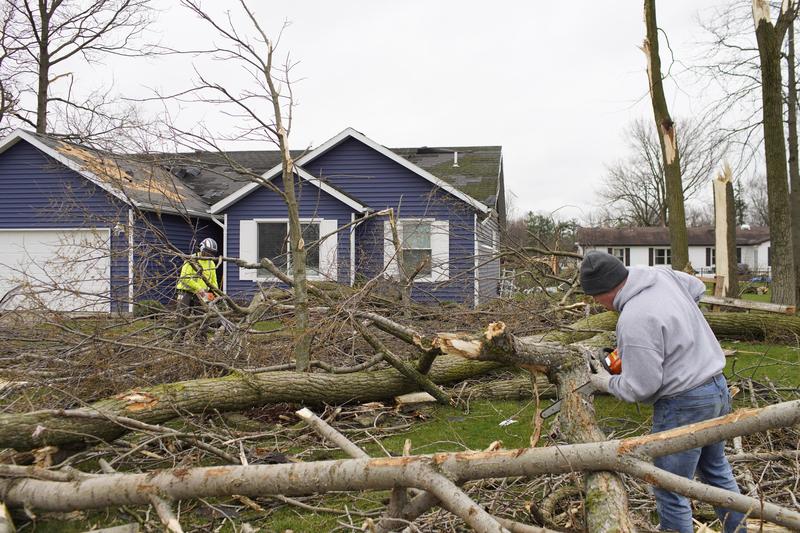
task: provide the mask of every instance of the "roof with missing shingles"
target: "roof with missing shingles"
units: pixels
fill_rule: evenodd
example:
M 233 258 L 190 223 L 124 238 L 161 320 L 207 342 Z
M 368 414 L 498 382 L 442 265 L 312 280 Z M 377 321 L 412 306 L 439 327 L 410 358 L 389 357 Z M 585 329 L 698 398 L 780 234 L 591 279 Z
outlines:
M 204 213 L 210 206 L 233 193 L 253 180 L 281 163 L 280 152 L 276 150 L 177 153 L 171 154 L 116 154 L 65 141 L 52 136 L 26 132 L 88 173 L 135 202 L 158 208 L 186 209 Z M 390 148 L 391 151 L 446 182 L 467 195 L 490 207 L 498 207 L 498 188 L 502 186 L 502 148 L 498 146 L 466 146 L 455 147 Z M 307 152 L 293 151 L 291 156 L 298 158 Z M 339 191 L 351 198 L 347 191 Z

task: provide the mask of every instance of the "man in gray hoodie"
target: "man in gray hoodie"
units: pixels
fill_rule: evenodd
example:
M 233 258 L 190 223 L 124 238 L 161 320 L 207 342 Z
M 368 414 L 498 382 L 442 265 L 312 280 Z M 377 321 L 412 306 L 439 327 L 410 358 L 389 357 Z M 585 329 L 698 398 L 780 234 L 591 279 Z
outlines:
M 599 251 L 589 251 L 584 256 L 580 269 L 581 284 L 585 293 L 607 308 L 620 313 L 616 329 L 618 349 L 622 365 L 621 374 L 612 376 L 602 372 L 591 377 L 595 387 L 626 401 L 654 404 L 653 433 L 724 415 L 730 412 L 730 397 L 722 371 L 725 365 L 725 357 L 719 344 L 697 305 L 705 289 L 705 284 L 693 276 L 664 267 L 625 267 L 615 256 Z M 656 459 L 655 466 L 690 479 L 697 474 L 708 484 L 736 492 L 740 492 L 724 452 L 724 441 Z M 654 488 L 661 529 L 693 533 L 691 506 L 684 496 L 658 488 Z M 723 508 L 715 508 L 726 533 L 745 531 L 744 514 Z

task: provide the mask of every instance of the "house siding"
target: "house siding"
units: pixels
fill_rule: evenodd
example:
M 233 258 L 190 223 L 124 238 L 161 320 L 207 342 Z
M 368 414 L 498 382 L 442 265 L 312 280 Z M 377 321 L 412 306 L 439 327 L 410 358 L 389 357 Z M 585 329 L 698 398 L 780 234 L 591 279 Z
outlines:
M 202 240 L 209 237 L 215 239 L 222 254 L 222 228 L 211 220 L 165 213 L 146 211 L 135 222 L 134 279 L 134 301 L 145 300 L 156 300 L 166 305 L 174 300 L 176 283 L 183 261 L 174 252 L 173 248 L 177 248 L 182 254 L 190 254 L 196 251 L 199 244 Z M 222 268 L 217 268 L 218 285 L 222 287 Z
M 240 222 L 244 220 L 276 218 L 285 220 L 288 212 L 285 202 L 277 193 L 264 187 L 260 187 L 226 210 L 227 218 L 227 252 L 229 256 L 240 257 L 240 240 L 239 236 Z M 353 209 L 311 184 L 300 180 L 296 187 L 296 194 L 298 199 L 300 218 L 312 218 L 336 220 L 338 228 L 350 223 Z M 255 293 L 258 287 L 257 282 L 239 279 L 239 267 L 233 264 L 226 264 L 225 271 L 227 278 L 227 293 L 238 300 L 249 300 Z M 339 283 L 349 284 L 350 276 L 350 232 L 346 230 L 338 232 L 337 241 L 337 279 Z M 276 178 L 272 183 L 282 190 L 283 186 L 281 178 Z M 268 285 L 283 285 L 269 282 Z
M 349 138 L 305 166 L 310 173 L 327 181 L 375 210 L 394 208 L 401 218 L 428 217 L 449 222 L 449 281 L 436 283 L 415 282 L 411 297 L 418 301 L 453 301 L 472 305 L 474 301 L 474 209 L 432 183 L 353 138 Z M 383 219 L 375 218 L 365 222 L 356 230 L 356 274 L 370 279 L 382 272 L 384 260 Z
M 111 311 L 127 311 L 128 273 L 127 236 L 125 230 L 128 213 L 128 206 L 75 172 L 56 161 L 25 141 L 19 141 L 0 155 L 0 229 L 27 229 L 106 228 L 111 230 L 111 256 L 110 260 L 111 278 Z
M 500 265 L 500 260 L 497 256 L 496 244 L 500 237 L 500 226 L 496 217 L 492 216 L 483 222 L 478 219 L 476 236 L 478 240 L 478 289 L 479 305 L 499 297 Z

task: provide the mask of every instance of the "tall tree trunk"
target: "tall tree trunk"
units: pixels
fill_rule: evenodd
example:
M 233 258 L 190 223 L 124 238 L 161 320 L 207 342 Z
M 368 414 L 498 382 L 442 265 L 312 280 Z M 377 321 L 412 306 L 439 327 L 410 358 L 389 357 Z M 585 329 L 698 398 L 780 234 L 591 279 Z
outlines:
M 796 304 L 794 258 L 792 248 L 792 231 L 788 184 L 786 147 L 783 134 L 784 128 L 782 107 L 781 46 L 786 27 L 794 9 L 794 2 L 785 2 L 776 25 L 772 24 L 767 0 L 753 0 L 753 14 L 760 59 L 763 118 L 762 123 L 764 137 L 770 234 L 772 261 L 772 302 L 792 305 Z
M 721 295 L 728 297 L 734 297 L 738 295 L 736 250 L 735 233 L 735 212 L 732 181 L 732 172 L 730 166 L 726 163 L 722 171 L 713 181 L 715 212 L 715 263 L 717 276 L 723 276 L 723 286 Z
M 41 27 L 39 37 L 39 46 L 37 96 L 36 132 L 42 134 L 47 133 L 47 116 L 50 60 L 49 49 L 49 36 L 50 14 L 48 10 L 46 2 L 39 2 L 39 13 L 41 20 Z
M 656 127 L 658 131 L 664 167 L 664 176 L 666 188 L 666 204 L 668 212 L 668 224 L 670 236 L 672 267 L 677 270 L 684 270 L 689 262 L 688 253 L 688 240 L 686 227 L 685 212 L 679 153 L 675 125 L 670 116 L 664 92 L 661 74 L 655 0 L 644 0 L 644 15 L 646 27 L 646 36 L 642 48 L 648 59 L 648 75 L 651 99 Z
M 793 20 L 788 29 L 788 52 L 787 56 L 788 70 L 788 145 L 789 153 L 788 158 L 790 182 L 790 203 L 795 281 L 795 301 L 800 303 L 800 163 L 798 159 L 797 110 L 797 97 L 794 32 L 794 23 Z

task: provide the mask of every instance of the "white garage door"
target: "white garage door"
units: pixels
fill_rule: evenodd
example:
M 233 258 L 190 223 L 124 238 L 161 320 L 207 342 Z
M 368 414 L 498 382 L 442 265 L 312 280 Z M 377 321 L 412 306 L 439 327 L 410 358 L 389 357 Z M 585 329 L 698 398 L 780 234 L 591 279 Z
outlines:
M 109 229 L 81 230 L 8 230 L 0 229 L 0 300 L 5 295 L 9 296 L 2 305 L 5 310 L 23 308 L 46 308 L 59 311 L 82 312 L 108 312 L 110 308 L 110 235 Z

